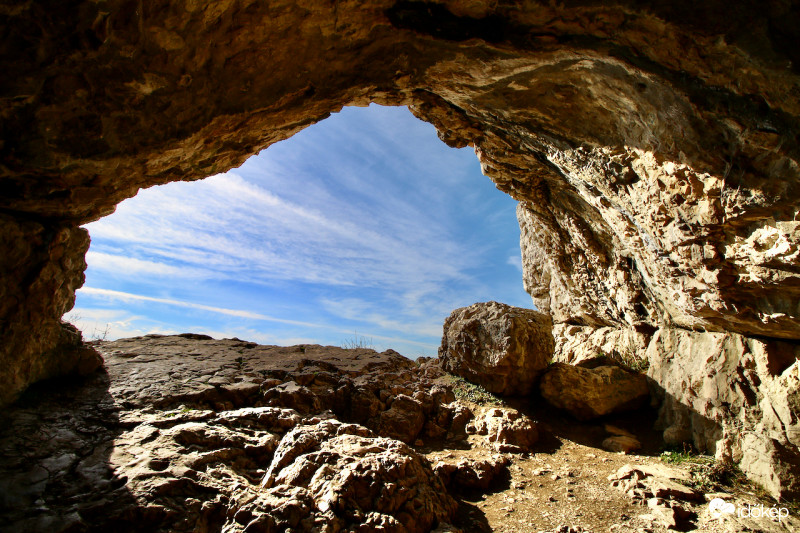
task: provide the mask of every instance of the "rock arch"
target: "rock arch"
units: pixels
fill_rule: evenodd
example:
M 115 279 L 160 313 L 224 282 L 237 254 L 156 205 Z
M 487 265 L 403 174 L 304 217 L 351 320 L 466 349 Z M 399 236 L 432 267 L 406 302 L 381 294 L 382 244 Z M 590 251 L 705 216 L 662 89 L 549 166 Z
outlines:
M 176 180 L 196 180 L 241 164 L 246 157 L 347 105 L 408 104 L 417 116 L 436 125 L 442 140 L 453 146 L 474 145 L 486 174 L 519 202 L 526 286 L 538 307 L 551 313 L 564 339 L 616 339 L 632 331 L 651 359 L 650 373 L 666 399 L 665 428 L 676 438 L 690 438 L 736 460 L 777 495 L 798 495 L 798 355 L 800 332 L 800 206 L 798 53 L 800 10 L 790 2 L 586 1 L 508 3 L 491 0 L 328 2 L 229 0 L 219 2 L 110 0 L 99 2 L 0 3 L 2 35 L 0 211 L 3 252 L 0 292 L 0 403 L 8 403 L 32 381 L 92 366 L 92 358 L 78 347 L 77 333 L 59 323 L 83 280 L 88 236 L 77 226 L 111 212 L 117 203 L 144 187 Z M 565 340 L 560 356 L 569 359 L 575 352 Z

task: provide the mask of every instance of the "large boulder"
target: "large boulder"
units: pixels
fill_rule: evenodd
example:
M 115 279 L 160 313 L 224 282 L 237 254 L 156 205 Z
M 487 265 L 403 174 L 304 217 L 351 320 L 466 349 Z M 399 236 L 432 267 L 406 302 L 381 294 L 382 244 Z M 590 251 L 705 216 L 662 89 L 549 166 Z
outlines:
M 588 420 L 609 414 L 638 408 L 644 405 L 650 396 L 647 379 L 644 375 L 629 371 L 614 365 L 603 365 L 591 369 L 560 363 L 554 363 L 541 379 L 540 392 L 544 399 L 553 406 L 564 409 L 580 420 Z
M 546 368 L 553 354 L 552 322 L 549 316 L 529 309 L 519 308 L 495 302 L 475 304 L 454 310 L 446 320 L 439 356 L 444 369 L 482 386 L 491 392 L 506 395 L 526 395 L 530 393 L 542 371 Z
M 304 521 L 303 526 L 292 531 L 318 531 L 321 524 L 327 524 L 330 531 L 373 530 L 400 532 L 427 532 L 442 522 L 447 522 L 454 515 L 457 505 L 426 461 L 405 444 L 395 440 L 373 436 L 369 430 L 361 426 L 330 420 L 316 424 L 300 425 L 285 435 L 277 449 L 272 463 L 261 484 L 266 491 L 258 513 L 245 508 L 244 531 L 250 531 L 248 521 L 255 514 L 258 520 L 273 520 L 273 509 L 286 507 L 285 502 L 299 501 L 305 512 L 305 517 L 293 517 L 280 526 L 296 528 Z M 290 497 L 280 503 L 280 495 L 288 493 Z M 297 497 L 296 491 L 301 491 L 302 498 Z

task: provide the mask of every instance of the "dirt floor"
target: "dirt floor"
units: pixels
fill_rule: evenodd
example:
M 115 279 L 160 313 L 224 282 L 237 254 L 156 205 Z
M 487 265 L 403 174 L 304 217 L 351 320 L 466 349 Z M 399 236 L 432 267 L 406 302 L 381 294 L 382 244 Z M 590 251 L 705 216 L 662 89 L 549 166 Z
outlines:
M 489 491 L 460 493 L 461 505 L 456 526 L 467 532 L 533 533 L 542 532 L 657 532 L 674 531 L 654 519 L 646 502 L 637 503 L 622 490 L 612 486 L 608 478 L 626 465 L 657 465 L 687 473 L 712 459 L 691 454 L 676 454 L 683 459 L 676 463 L 661 456 L 664 449 L 659 433 L 652 428 L 657 413 L 647 410 L 631 415 L 613 416 L 592 422 L 579 422 L 562 412 L 541 404 L 511 400 L 481 405 L 469 401 L 472 409 L 477 412 L 491 405 L 503 405 L 518 409 L 539 422 L 540 440 L 535 453 L 507 454 L 511 459 L 508 475 L 496 481 Z M 707 497 L 700 501 L 679 503 L 694 515 L 678 530 L 712 532 L 800 532 L 800 518 L 797 504 L 787 506 L 790 517 L 779 520 L 766 518 L 741 518 L 735 515 L 712 516 Z M 716 486 L 713 491 L 740 508 L 762 505 L 766 508 L 785 506 L 771 500 L 756 488 L 741 480 L 733 486 Z M 497 452 L 486 446 L 485 438 L 473 435 L 469 437 L 470 449 L 445 449 L 435 446 L 419 448 L 433 464 L 442 459 L 452 462 L 463 458 L 482 459 Z M 610 435 L 605 428 L 608 423 L 634 433 L 643 445 L 635 454 L 612 453 L 601 448 L 601 442 Z

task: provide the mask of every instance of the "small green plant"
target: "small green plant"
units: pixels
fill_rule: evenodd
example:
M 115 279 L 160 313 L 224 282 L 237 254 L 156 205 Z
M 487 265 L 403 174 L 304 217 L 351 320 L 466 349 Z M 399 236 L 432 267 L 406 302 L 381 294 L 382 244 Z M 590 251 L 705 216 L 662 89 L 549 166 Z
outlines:
M 688 462 L 696 462 L 700 456 L 691 444 L 687 443 L 683 443 L 681 447 L 672 447 L 662 452 L 660 456 L 661 460 L 669 464 L 682 464 Z
M 188 413 L 194 411 L 195 409 L 191 407 L 183 405 L 176 409 L 164 413 L 165 418 L 173 418 L 182 414 Z
M 626 366 L 631 370 L 641 373 L 645 373 L 649 368 L 649 360 L 645 359 L 636 359 L 631 362 L 625 362 Z
M 692 477 L 692 487 L 697 490 L 706 493 L 735 488 L 739 488 L 747 483 L 746 479 L 743 474 L 735 464 L 727 461 L 717 461 L 709 456 L 698 456 L 701 460 L 689 463 L 689 471 Z
M 743 473 L 734 463 L 727 461 L 718 461 L 711 456 L 698 453 L 691 444 L 684 443 L 681 448 L 675 448 L 664 451 L 661 455 L 661 460 L 669 464 L 682 465 L 687 467 L 692 479 L 691 487 L 705 493 L 744 487 L 748 483 Z
M 351 338 L 344 340 L 342 344 L 342 348 L 347 349 L 374 349 L 373 340 L 367 337 L 359 335 L 356 331 Z
M 707 493 L 724 491 L 725 492 L 744 492 L 762 501 L 788 508 L 792 514 L 800 514 L 800 502 L 776 501 L 764 487 L 748 479 L 736 464 L 728 461 L 717 461 L 711 456 L 698 453 L 691 445 L 684 443 L 683 447 L 668 449 L 661 453 L 661 460 L 667 463 L 675 465 L 681 465 L 687 468 L 692 479 L 690 486 L 697 491 Z
M 450 380 L 453 387 L 453 392 L 456 398 L 463 401 L 469 401 L 479 405 L 503 405 L 504 401 L 494 395 L 478 384 L 472 383 L 459 376 L 450 375 Z

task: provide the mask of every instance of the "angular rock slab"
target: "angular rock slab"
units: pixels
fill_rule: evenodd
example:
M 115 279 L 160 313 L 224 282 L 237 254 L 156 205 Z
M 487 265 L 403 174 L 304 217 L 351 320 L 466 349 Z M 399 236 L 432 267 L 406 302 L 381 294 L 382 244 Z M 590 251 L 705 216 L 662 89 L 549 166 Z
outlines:
M 439 355 L 444 369 L 482 386 L 491 392 L 506 395 L 527 395 L 532 391 L 538 378 L 551 359 L 554 348 L 552 333 L 552 322 L 549 316 L 529 309 L 519 308 L 496 302 L 475 304 L 454 310 L 446 320 Z
M 553 406 L 566 410 L 579 420 L 588 420 L 613 413 L 631 410 L 642 407 L 649 398 L 649 390 L 646 376 L 628 371 L 617 366 L 605 365 L 590 369 L 555 362 L 542 377 L 540 384 L 540 391 L 544 399 Z
M 611 485 L 625 492 L 635 500 L 642 500 L 652 498 L 666 498 L 685 501 L 702 501 L 702 494 L 688 486 L 692 483 L 691 475 L 686 472 L 663 465 L 636 465 L 626 464 L 615 473 L 608 476 Z

